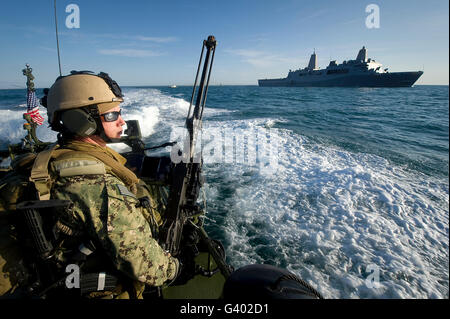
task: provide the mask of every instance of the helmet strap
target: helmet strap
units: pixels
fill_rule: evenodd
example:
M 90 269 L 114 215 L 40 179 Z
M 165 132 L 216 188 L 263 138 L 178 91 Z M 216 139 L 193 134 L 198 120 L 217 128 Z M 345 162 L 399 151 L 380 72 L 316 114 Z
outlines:
M 106 143 L 110 143 L 110 139 L 109 138 L 106 134 L 104 130 L 97 105 L 90 105 L 92 106 L 86 107 L 87 111 L 94 120 L 96 121 L 97 127 L 95 134 L 101 137 Z

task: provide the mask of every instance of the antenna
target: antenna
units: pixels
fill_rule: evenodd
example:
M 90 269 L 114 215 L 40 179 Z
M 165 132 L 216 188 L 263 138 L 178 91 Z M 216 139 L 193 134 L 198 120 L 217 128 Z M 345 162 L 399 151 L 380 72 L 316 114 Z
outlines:
M 54 8 L 55 26 L 56 33 L 57 49 L 58 57 L 59 73 L 61 77 L 62 75 L 61 68 L 60 53 L 59 42 L 57 22 L 57 17 L 56 4 L 56 0 L 54 0 Z

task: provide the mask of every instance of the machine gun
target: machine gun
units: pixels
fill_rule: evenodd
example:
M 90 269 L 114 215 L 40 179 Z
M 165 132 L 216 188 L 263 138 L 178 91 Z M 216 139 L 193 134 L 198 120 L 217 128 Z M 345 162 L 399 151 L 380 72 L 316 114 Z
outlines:
M 188 219 L 199 212 L 199 208 L 196 203 L 202 183 L 201 178 L 201 158 L 199 159 L 195 151 L 196 141 L 202 122 L 202 118 L 209 81 L 210 72 L 206 73 L 211 70 L 216 44 L 215 38 L 211 36 L 204 41 L 203 45 L 189 109 L 185 124 L 187 130 L 184 145 L 184 151 L 177 147 L 173 147 L 171 154 L 171 159 L 176 164 L 172 176 L 172 187 L 169 199 L 166 217 L 166 222 L 163 226 L 163 230 L 161 239 L 164 248 L 170 251 L 172 255 L 177 256 L 179 253 L 183 228 Z M 192 103 L 194 99 L 196 86 L 205 47 L 206 47 L 206 54 L 201 79 L 199 84 L 195 106 L 192 111 Z
M 197 201 L 200 189 L 203 183 L 201 174 L 202 168 L 202 159 L 195 147 L 198 135 L 202 125 L 202 120 L 215 51 L 217 42 L 213 36 L 209 36 L 207 40 L 204 40 L 201 53 L 191 99 L 190 105 L 185 124 L 187 131 L 183 153 L 178 146 L 172 148 L 171 157 L 172 161 L 175 162 L 171 176 L 171 191 L 169 197 L 167 210 L 165 216 L 165 222 L 162 227 L 160 239 L 162 246 L 174 256 L 178 256 L 180 253 L 182 237 L 186 240 L 194 234 L 199 236 L 201 242 L 205 245 L 222 273 L 226 278 L 230 275 L 231 271 L 230 267 L 226 264 L 223 257 L 220 253 L 220 246 L 208 237 L 201 225 L 196 225 L 193 221 L 195 217 L 203 213 L 202 209 L 197 205 Z M 194 108 L 192 108 L 201 64 L 206 47 L 206 52 L 200 80 L 196 96 L 196 100 Z M 183 230 L 186 225 L 189 225 L 193 231 L 188 235 Z

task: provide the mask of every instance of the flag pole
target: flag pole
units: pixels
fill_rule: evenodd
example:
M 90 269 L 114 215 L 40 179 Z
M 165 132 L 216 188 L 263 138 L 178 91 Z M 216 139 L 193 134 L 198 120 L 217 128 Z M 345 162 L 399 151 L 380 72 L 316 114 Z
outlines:
M 23 74 L 27 77 L 27 111 L 24 115 L 24 119 L 26 119 L 29 123 L 30 121 L 38 125 L 42 125 L 45 119 L 40 115 L 39 110 L 39 104 L 37 98 L 36 99 L 35 85 L 33 81 L 35 78 L 32 73 L 32 69 L 29 64 L 26 64 L 26 68 L 22 70 Z
M 36 133 L 36 129 L 38 125 L 42 125 L 45 119 L 40 115 L 39 110 L 39 105 L 36 98 L 35 87 L 33 80 L 35 79 L 32 73 L 32 69 L 27 62 L 26 68 L 22 70 L 23 74 L 27 79 L 27 112 L 23 114 L 23 117 L 26 121 L 23 126 L 24 129 L 27 130 L 27 136 L 23 140 L 25 147 L 29 149 L 33 152 L 36 146 L 42 145 L 43 142 L 38 139 Z

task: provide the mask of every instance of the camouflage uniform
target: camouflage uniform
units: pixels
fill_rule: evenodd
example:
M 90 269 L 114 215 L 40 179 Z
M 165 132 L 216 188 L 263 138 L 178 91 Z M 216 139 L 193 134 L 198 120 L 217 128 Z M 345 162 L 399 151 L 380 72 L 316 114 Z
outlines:
M 146 216 L 152 215 L 139 206 L 139 201 L 134 193 L 125 184 L 107 165 L 103 174 L 99 171 L 89 169 L 89 167 L 101 167 L 102 163 L 98 159 L 86 157 L 86 152 L 81 159 L 56 160 L 51 166 L 52 171 L 57 176 L 52 188 L 51 198 L 56 199 L 71 200 L 74 204 L 73 209 L 61 213 L 59 220 L 64 224 L 75 230 L 81 230 L 101 246 L 116 268 L 133 279 L 152 286 L 160 286 L 166 281 L 174 278 L 178 269 L 178 261 L 160 247 L 157 242 L 152 236 L 151 229 Z M 83 151 L 101 151 L 120 162 L 124 162 L 124 158 L 111 149 L 77 141 L 74 146 L 82 146 Z M 80 166 L 84 166 L 88 174 L 67 173 L 67 168 Z M 158 220 L 160 214 L 153 212 L 154 217 Z M 154 199 L 149 198 L 153 204 Z M 73 144 L 68 146 L 73 149 Z

